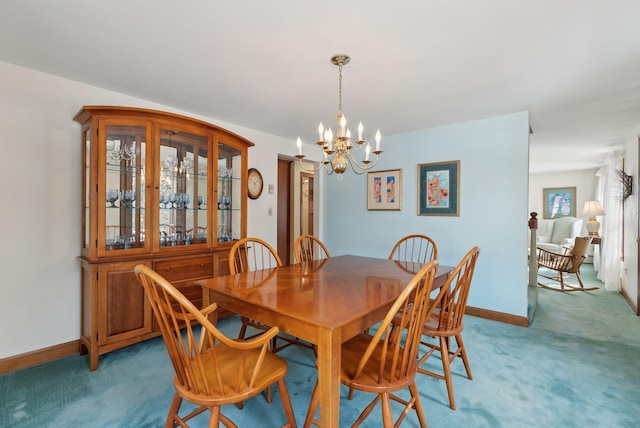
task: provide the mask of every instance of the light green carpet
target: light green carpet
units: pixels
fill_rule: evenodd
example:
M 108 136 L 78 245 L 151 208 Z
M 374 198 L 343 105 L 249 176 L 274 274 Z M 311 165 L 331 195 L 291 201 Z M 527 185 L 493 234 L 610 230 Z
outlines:
M 445 382 L 419 375 L 418 383 L 428 424 L 433 427 L 638 427 L 640 419 L 640 322 L 619 294 L 604 291 L 567 293 L 538 289 L 538 304 L 532 326 L 524 328 L 467 316 L 463 336 L 468 349 L 474 381 L 466 379 L 461 361 L 453 362 L 454 386 L 457 410 L 449 410 Z M 173 393 L 172 370 L 161 339 L 155 339 L 102 356 L 97 371 L 90 373 L 86 356 L 74 356 L 0 376 L 0 427 L 158 427 L 163 425 Z M 299 425 L 304 421 L 307 405 L 316 377 L 312 352 L 306 348 L 292 347 L 279 353 L 289 361 L 288 385 Z M 276 394 L 271 406 L 260 396 L 246 402 L 244 411 L 228 405 L 223 412 L 239 425 L 247 427 L 280 426 L 285 420 Z M 350 426 L 369 398 L 365 393 L 356 393 L 354 400 L 341 399 L 341 426 Z M 238 331 L 239 321 L 235 318 L 221 320 L 221 329 L 231 336 Z M 582 277 L 590 283 L 596 283 L 591 265 L 584 265 Z M 380 412 L 378 408 L 365 426 L 381 427 Z M 416 417 L 411 413 L 402 427 L 418 427 Z M 206 427 L 206 416 L 194 421 L 193 427 Z M 439 360 L 434 360 L 427 364 L 439 364 Z

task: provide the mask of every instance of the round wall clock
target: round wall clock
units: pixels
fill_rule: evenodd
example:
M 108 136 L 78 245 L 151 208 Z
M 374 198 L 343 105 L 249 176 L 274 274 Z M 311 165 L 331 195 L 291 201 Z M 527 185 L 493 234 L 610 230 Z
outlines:
M 261 195 L 263 188 L 263 179 L 261 174 L 256 168 L 252 168 L 248 170 L 248 197 L 252 199 L 257 199 Z

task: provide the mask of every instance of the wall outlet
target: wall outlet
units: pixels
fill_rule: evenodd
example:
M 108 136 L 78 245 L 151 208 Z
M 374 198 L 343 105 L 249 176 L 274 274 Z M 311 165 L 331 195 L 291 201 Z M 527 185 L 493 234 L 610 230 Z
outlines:
M 273 215 L 273 211 L 272 207 L 268 207 L 268 216 L 272 216 Z

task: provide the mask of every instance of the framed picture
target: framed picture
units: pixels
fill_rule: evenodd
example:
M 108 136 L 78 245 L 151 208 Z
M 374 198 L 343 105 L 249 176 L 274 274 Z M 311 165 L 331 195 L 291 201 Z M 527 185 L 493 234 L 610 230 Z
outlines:
M 418 164 L 418 215 L 445 216 L 459 216 L 460 212 L 460 160 L 452 161 L 422 164 Z
M 391 170 L 368 172 L 367 181 L 367 210 L 401 210 L 402 180 L 402 169 Z
M 547 219 L 565 217 L 569 216 L 574 217 L 576 216 L 576 187 L 567 187 L 563 188 L 543 188 L 543 210 L 544 208 L 543 218 Z

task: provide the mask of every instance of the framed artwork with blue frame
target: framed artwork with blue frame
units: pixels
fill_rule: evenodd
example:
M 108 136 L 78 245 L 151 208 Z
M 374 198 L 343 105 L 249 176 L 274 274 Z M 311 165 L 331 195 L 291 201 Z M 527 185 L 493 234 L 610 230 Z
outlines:
M 443 162 L 420 164 L 418 166 L 418 215 L 437 216 L 460 216 L 460 160 Z

